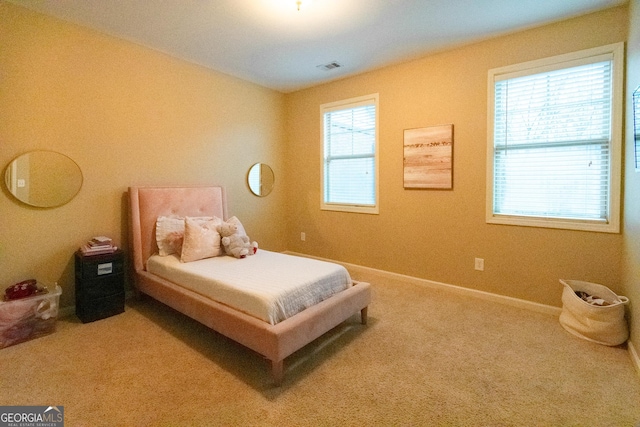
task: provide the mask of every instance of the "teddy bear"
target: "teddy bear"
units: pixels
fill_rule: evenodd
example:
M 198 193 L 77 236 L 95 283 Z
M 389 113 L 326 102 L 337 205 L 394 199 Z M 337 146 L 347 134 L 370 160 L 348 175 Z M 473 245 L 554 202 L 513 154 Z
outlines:
M 237 258 L 244 258 L 248 255 L 256 254 L 258 246 L 257 242 L 251 242 L 247 235 L 239 232 L 239 228 L 236 223 L 227 221 L 218 226 L 218 231 L 221 237 L 222 237 L 221 242 L 223 245 L 226 253 Z

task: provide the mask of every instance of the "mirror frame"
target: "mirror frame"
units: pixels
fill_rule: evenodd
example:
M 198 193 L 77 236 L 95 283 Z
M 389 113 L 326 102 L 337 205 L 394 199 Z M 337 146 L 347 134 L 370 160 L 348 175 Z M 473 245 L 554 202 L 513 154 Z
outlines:
M 59 152 L 48 150 L 31 150 L 16 157 L 5 167 L 4 183 L 7 190 L 15 199 L 27 205 L 39 208 L 52 208 L 64 205 L 72 200 L 79 192 L 82 187 L 84 179 L 82 171 L 77 163 L 69 157 Z M 39 186 L 42 188 L 35 188 L 36 191 L 41 191 L 47 196 L 40 199 L 34 198 L 31 186 L 35 184 L 48 184 Z M 21 174 L 19 169 L 21 162 L 29 162 L 27 171 Z M 52 160 L 58 162 L 55 169 L 50 168 Z M 27 187 L 26 192 L 22 195 L 18 188 Z M 39 174 L 35 179 L 32 175 L 32 169 Z M 55 192 L 55 197 L 51 197 L 51 192 Z M 40 163 L 31 164 L 35 160 Z M 39 156 L 34 160 L 33 156 Z

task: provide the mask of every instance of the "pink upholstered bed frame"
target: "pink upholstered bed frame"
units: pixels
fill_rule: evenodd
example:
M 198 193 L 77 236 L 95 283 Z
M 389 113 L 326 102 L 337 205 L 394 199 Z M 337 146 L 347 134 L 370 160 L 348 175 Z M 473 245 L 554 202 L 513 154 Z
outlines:
M 158 250 L 155 235 L 155 225 L 157 217 L 163 215 L 198 216 L 215 216 L 227 219 L 226 196 L 223 187 L 210 186 L 206 187 L 129 187 L 131 242 L 136 290 L 144 293 L 259 353 L 271 361 L 273 379 L 278 386 L 283 379 L 285 358 L 360 311 L 362 324 L 367 324 L 367 308 L 371 298 L 370 284 L 362 282 L 275 325 L 270 324 L 214 301 L 152 274 L 146 271 L 146 260 Z

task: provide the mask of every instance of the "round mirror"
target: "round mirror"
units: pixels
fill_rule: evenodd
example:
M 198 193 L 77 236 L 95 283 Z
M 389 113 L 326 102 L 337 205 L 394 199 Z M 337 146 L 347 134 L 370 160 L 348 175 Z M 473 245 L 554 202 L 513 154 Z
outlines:
M 273 171 L 269 165 L 262 163 L 256 163 L 249 170 L 247 179 L 250 190 L 254 194 L 261 197 L 267 196 L 273 189 L 275 179 Z
M 7 167 L 5 174 L 5 183 L 8 190 L 19 200 L 29 205 L 37 207 L 53 207 L 60 206 L 70 201 L 80 190 L 83 180 L 83 175 L 78 165 L 70 158 L 57 152 L 41 150 L 26 153 L 14 159 Z

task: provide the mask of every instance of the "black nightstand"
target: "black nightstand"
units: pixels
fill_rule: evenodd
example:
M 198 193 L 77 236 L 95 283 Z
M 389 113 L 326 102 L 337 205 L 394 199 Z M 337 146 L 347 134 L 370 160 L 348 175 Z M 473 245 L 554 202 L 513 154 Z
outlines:
M 120 249 L 112 254 L 85 256 L 79 251 L 75 253 L 75 268 L 76 284 L 75 288 L 76 300 L 76 314 L 82 322 L 86 323 L 105 318 L 124 312 L 125 295 L 124 288 L 124 254 Z

